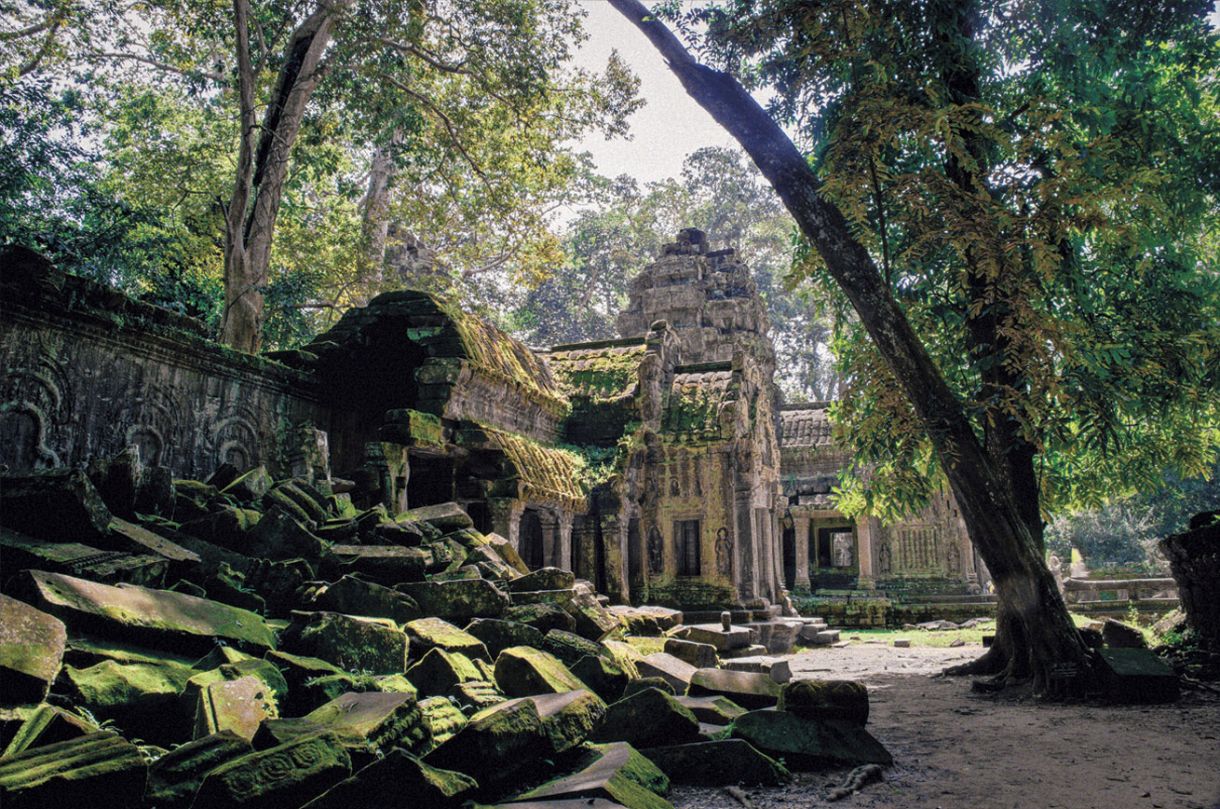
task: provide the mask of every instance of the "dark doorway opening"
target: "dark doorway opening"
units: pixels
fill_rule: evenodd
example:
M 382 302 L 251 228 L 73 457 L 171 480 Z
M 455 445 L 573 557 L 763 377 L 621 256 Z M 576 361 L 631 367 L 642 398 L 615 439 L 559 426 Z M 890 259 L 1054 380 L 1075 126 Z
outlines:
M 453 482 L 453 465 L 450 460 L 442 458 L 432 458 L 412 456 L 410 460 L 411 467 L 408 482 L 407 501 L 408 509 L 448 502 L 454 499 Z
M 540 568 L 545 566 L 543 528 L 540 516 L 535 510 L 525 510 L 520 518 L 518 539 L 519 553 L 526 565 L 532 570 Z
M 782 535 L 782 551 L 783 571 L 785 587 L 791 591 L 795 586 L 796 574 L 796 532 L 795 527 L 784 527 Z

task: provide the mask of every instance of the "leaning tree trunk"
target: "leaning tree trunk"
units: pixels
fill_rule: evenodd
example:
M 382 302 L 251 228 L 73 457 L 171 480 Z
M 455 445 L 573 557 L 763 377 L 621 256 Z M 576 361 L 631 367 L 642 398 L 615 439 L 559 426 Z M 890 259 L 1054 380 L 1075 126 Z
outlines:
M 637 0 L 610 0 L 611 4 L 635 24 L 656 47 L 689 94 L 736 138 L 768 179 L 853 306 L 880 353 L 909 398 L 941 461 L 971 538 L 989 568 L 999 596 L 1029 648 L 1036 688 L 1041 692 L 1077 690 L 1088 665 L 1084 649 L 1040 549 L 1000 471 L 974 433 L 962 407 L 919 340 L 865 248 L 851 236 L 846 219 L 838 209 L 820 196 L 820 181 L 788 137 L 733 77 L 698 63 L 670 31 Z
M 255 77 L 249 47 L 249 0 L 234 0 L 241 122 L 239 157 L 233 193 L 226 211 L 225 256 L 225 303 L 221 339 L 229 347 L 252 353 L 259 349 L 263 317 L 263 290 L 267 282 L 273 236 L 292 150 L 309 100 L 321 78 L 320 64 L 339 17 L 352 0 L 320 0 L 319 7 L 296 28 L 289 42 L 271 101 L 268 105 L 261 127 L 257 127 L 258 143 L 255 149 L 254 98 Z

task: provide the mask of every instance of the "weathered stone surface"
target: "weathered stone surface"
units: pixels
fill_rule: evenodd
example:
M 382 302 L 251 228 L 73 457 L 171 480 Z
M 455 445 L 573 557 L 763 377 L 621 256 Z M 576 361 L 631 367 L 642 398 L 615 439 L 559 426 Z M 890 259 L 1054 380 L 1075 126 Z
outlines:
M 686 626 L 682 633 L 685 640 L 712 645 L 719 652 L 746 647 L 752 644 L 750 628 L 745 627 L 733 626 L 726 630 L 719 624 L 698 624 Z
M 61 809 L 74 806 L 97 807 L 101 809 L 125 809 L 139 805 L 144 792 L 148 769 L 147 761 L 134 745 L 112 732 L 99 732 L 85 736 L 28 750 L 13 757 L 0 760 L 0 804 L 7 809 Z
M 530 572 L 528 567 L 515 548 L 508 539 L 498 534 L 492 533 L 485 537 L 490 548 L 510 567 L 520 575 L 525 575 Z
M 784 711 L 756 710 L 737 718 L 732 727 L 732 737 L 746 740 L 763 753 L 783 760 L 790 769 L 814 769 L 820 767 L 847 767 L 871 763 L 887 766 L 893 762 L 889 752 L 858 723 L 836 720 L 809 720 Z
M 100 636 L 131 640 L 159 648 L 208 651 L 217 639 L 252 651 L 274 647 L 274 636 L 261 617 L 255 613 L 184 594 L 133 586 L 110 586 L 59 574 L 32 571 L 21 574 L 20 591 L 31 596 L 36 606 L 58 617 L 74 630 L 97 632 Z
M 1106 645 L 1112 648 L 1147 648 L 1147 644 L 1142 632 L 1138 629 L 1108 617 L 1103 624 L 1102 633 L 1103 639 Z
M 618 618 L 603 606 L 593 594 L 585 592 L 578 592 L 566 609 L 575 621 L 574 633 L 594 641 L 600 641 L 612 632 L 621 628 Z
M 668 638 L 664 645 L 664 652 L 678 658 L 696 668 L 716 668 L 719 663 L 716 648 L 710 644 L 676 638 Z
M 418 582 L 401 584 L 396 588 L 414 598 L 425 614 L 443 619 L 462 626 L 475 618 L 499 618 L 509 607 L 509 597 L 491 582 L 480 579 L 443 582 Z
M 0 758 L 6 758 L 34 748 L 81 737 L 97 731 L 98 727 L 94 724 L 75 714 L 58 707 L 42 703 L 32 710 L 0 754 Z
M 331 563 L 328 569 L 340 575 L 352 572 L 363 575 L 385 584 L 396 584 L 402 582 L 421 582 L 433 561 L 431 551 L 426 548 L 383 545 L 335 545 L 330 548 L 328 558 Z
M 682 695 L 688 692 L 693 678 L 698 669 L 682 660 L 669 654 L 662 652 L 649 655 L 636 662 L 636 666 L 641 676 L 650 677 L 659 677 L 670 683 L 677 695 Z
M 284 650 L 297 654 L 321 658 L 345 670 L 366 671 L 377 674 L 402 673 L 406 667 L 408 644 L 407 636 L 395 626 L 382 619 L 365 618 L 328 612 L 293 612 L 291 625 L 281 634 L 280 645 Z
M 1099 650 L 1098 674 L 1109 700 L 1126 704 L 1175 702 L 1179 696 L 1179 681 L 1173 670 L 1150 650 L 1134 648 L 1107 648 Z
M 790 665 L 787 659 L 765 656 L 745 656 L 724 661 L 722 667 L 727 670 L 760 673 L 765 674 L 778 683 L 787 683 L 792 677 Z
M 204 737 L 180 746 L 154 761 L 149 768 L 145 801 L 154 806 L 169 809 L 189 809 L 199 787 L 207 773 L 235 759 L 254 752 L 249 741 L 229 731 L 225 731 Z
M 287 715 L 300 715 L 307 712 L 317 705 L 302 702 L 305 685 L 309 681 L 328 676 L 345 674 L 340 668 L 320 658 L 293 654 L 280 650 L 267 652 L 266 660 L 276 666 L 283 676 L 288 686 L 288 698 L 281 704 Z
M 405 623 L 404 630 L 410 639 L 411 657 L 419 658 L 430 649 L 437 648 L 462 654 L 471 659 L 479 659 L 491 662 L 492 658 L 487 648 L 479 638 L 439 618 L 427 617 Z
M 256 807 L 270 809 L 301 805 L 350 775 L 352 759 L 334 735 L 323 733 L 310 736 L 232 760 L 207 774 L 193 804 L 194 809 L 230 809 L 234 807 Z
M 672 809 L 672 804 L 661 796 L 668 792 L 669 780 L 655 765 L 625 742 L 591 746 L 590 751 L 577 762 L 578 770 L 571 775 L 559 777 L 521 795 L 517 800 L 528 801 L 559 800 L 577 798 L 610 800 L 630 809 Z
M 7 706 L 37 703 L 47 695 L 50 686 L 59 672 L 66 644 L 66 629 L 62 621 L 23 602 L 0 594 L 0 703 Z
M 35 537 L 56 541 L 85 541 L 106 534 L 112 515 L 95 488 L 83 472 L 76 470 L 57 469 L 37 472 L 27 475 L 5 475 L 0 483 L 0 509 L 6 527 Z
M 779 786 L 791 780 L 792 776 L 782 764 L 759 751 L 746 741 L 739 739 L 724 739 L 650 748 L 641 752 L 667 775 L 672 783 L 696 786 L 724 786 L 741 784 L 748 785 Z
M 506 698 L 492 680 L 472 680 L 457 684 L 453 697 L 463 709 L 469 713 L 474 713 L 504 702 Z
M 422 617 L 423 613 L 418 604 L 409 596 L 391 588 L 348 575 L 322 589 L 316 596 L 314 602 L 319 609 L 352 615 L 387 618 L 402 624 Z
M 520 698 L 533 701 L 542 720 L 544 729 L 551 741 L 553 752 L 561 753 L 579 746 L 602 721 L 606 713 L 606 704 L 592 692 L 582 689 L 559 694 L 544 694 Z
M 170 566 L 169 559 L 149 554 L 131 554 L 119 551 L 106 551 L 76 542 L 53 542 L 38 540 L 0 528 L 0 564 L 6 570 L 34 569 L 70 575 L 110 584 L 125 583 L 156 587 L 161 585 Z
M 738 717 L 744 714 L 748 711 L 725 696 L 705 696 L 701 697 L 681 696 L 676 698 L 678 702 L 691 711 L 700 723 L 721 726 L 726 726 L 730 724 Z
M 65 666 L 62 677 L 62 689 L 73 705 L 86 709 L 101 720 L 111 720 L 127 733 L 155 743 L 173 743 L 189 736 L 188 716 L 180 716 L 178 699 L 194 671 L 177 665 L 121 664 L 114 661 L 105 661 L 83 669 Z
M 542 646 L 544 633 L 527 624 L 501 619 L 474 619 L 465 627 L 465 631 L 482 642 L 493 660 L 501 651 L 512 646 L 531 646 L 537 648 Z
M 469 528 L 473 528 L 473 522 L 464 509 L 458 503 L 448 502 L 435 505 L 415 508 L 399 515 L 399 519 L 406 519 L 417 522 L 427 523 L 443 533 Z
M 606 702 L 614 702 L 621 698 L 627 685 L 632 679 L 614 660 L 606 656 L 584 656 L 571 667 L 572 674 L 584 683 Z
M 869 701 L 867 689 L 860 683 L 854 681 L 798 679 L 783 686 L 777 708 L 805 719 L 834 719 L 850 721 L 862 725 L 866 724 L 869 714 Z
M 567 665 L 573 665 L 582 657 L 599 655 L 602 649 L 600 645 L 577 634 L 560 630 L 554 629 L 547 632 L 541 645 L 542 649 L 558 658 Z
M 1202 649 L 1220 652 L 1220 523 L 1213 513 L 1200 513 L 1192 518 L 1188 531 L 1167 537 L 1159 542 L 1158 546 L 1169 562 L 1188 625 L 1197 633 Z
M 554 567 L 544 567 L 533 571 L 508 583 L 508 589 L 513 593 L 529 591 L 567 590 L 573 588 L 575 581 L 575 575 L 570 571 Z
M 194 738 L 198 739 L 225 731 L 229 731 L 246 740 L 252 740 L 263 720 L 278 717 L 278 708 L 274 695 L 264 680 L 251 674 L 237 679 L 208 683 L 199 691 L 195 713 Z
M 484 679 L 484 675 L 473 662 L 463 654 L 435 647 L 426 653 L 420 661 L 407 670 L 406 677 L 424 694 L 430 696 L 448 696 L 453 694 L 456 687 L 462 683 Z
M 240 553 L 248 554 L 251 546 L 251 534 L 257 526 L 262 517 L 262 513 L 256 510 L 226 504 L 196 519 L 182 523 L 180 531 L 221 547 Z
M 307 804 L 303 809 L 358 809 L 362 807 L 375 807 L 379 809 L 447 809 L 460 806 L 478 786 L 476 781 L 463 773 L 432 767 L 404 750 L 396 749 L 352 775 Z
M 414 696 L 402 693 L 365 692 L 361 693 L 347 693 L 307 714 L 303 720 L 314 723 L 332 733 L 346 747 L 371 752 L 386 751 L 398 746 L 416 753 L 427 744 L 427 732 L 422 722 L 421 713 Z
M 426 741 L 418 754 L 423 755 L 447 741 L 463 729 L 470 721 L 454 704 L 449 698 L 439 696 L 422 700 L 418 703 L 423 727 L 426 732 Z
M 301 558 L 312 561 L 320 560 L 327 550 L 327 544 L 299 519 L 280 506 L 266 511 L 255 527 L 248 532 L 245 549 L 235 548 L 249 555 L 278 560 Z
M 108 538 L 105 547 L 136 554 L 157 556 L 171 562 L 171 569 L 176 573 L 183 572 L 190 566 L 199 564 L 201 560 L 199 555 L 142 526 L 116 517 L 110 521 Z
M 692 675 L 689 692 L 690 696 L 717 695 L 726 696 L 743 707 L 750 709 L 764 708 L 774 706 L 778 701 L 782 687 L 767 675 L 761 674 L 710 669 L 699 669 Z
M 644 689 L 608 706 L 604 720 L 591 736 L 594 741 L 609 742 L 624 741 L 637 748 L 642 748 L 695 741 L 699 738 L 699 723 L 695 716 L 672 696 L 657 689 Z
M 528 647 L 509 647 L 497 657 L 495 665 L 495 680 L 501 691 L 509 697 L 520 697 L 551 693 L 561 693 L 585 688 L 584 684 L 574 676 L 560 660 L 546 652 Z
M 633 678 L 639 677 L 638 664 L 645 656 L 629 643 L 609 639 L 602 642 L 604 655 L 611 659 L 626 673 Z
M 514 700 L 491 707 L 474 715 L 462 731 L 427 755 L 424 760 L 434 767 L 457 770 L 478 777 L 481 786 L 488 788 L 510 784 L 524 773 L 536 772 L 539 760 L 552 753 L 552 744 L 534 702 L 530 700 Z
M 575 631 L 575 619 L 564 610 L 552 604 L 542 603 L 515 605 L 506 610 L 503 615 L 504 619 L 533 627 L 543 634 L 553 629 L 560 629 L 566 631 Z
M 656 676 L 648 676 L 631 680 L 627 683 L 623 693 L 622 698 L 626 698 L 649 689 L 659 690 L 671 696 L 677 696 L 676 692 L 672 684 L 664 678 Z

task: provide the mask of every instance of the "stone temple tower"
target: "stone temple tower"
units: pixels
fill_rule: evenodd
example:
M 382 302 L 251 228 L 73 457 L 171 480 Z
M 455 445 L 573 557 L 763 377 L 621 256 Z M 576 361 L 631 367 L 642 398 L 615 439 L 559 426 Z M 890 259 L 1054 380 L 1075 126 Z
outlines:
M 624 337 L 646 333 L 657 320 L 665 320 L 679 337 L 679 363 L 686 365 L 732 361 L 735 349 L 744 350 L 758 366 L 764 377 L 770 379 L 775 367 L 774 347 L 768 333 L 770 324 L 762 301 L 748 269 L 732 249 L 709 251 L 706 233 L 697 229 L 688 228 L 680 231 L 676 242 L 665 246 L 660 257 L 630 282 L 628 307 L 618 316 L 618 329 Z

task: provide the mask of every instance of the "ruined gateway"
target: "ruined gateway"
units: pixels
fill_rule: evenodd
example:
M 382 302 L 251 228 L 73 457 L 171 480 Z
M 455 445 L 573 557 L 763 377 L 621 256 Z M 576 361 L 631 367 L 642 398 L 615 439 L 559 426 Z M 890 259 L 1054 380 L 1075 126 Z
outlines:
M 766 313 L 746 267 L 732 250 L 710 251 L 704 233 L 688 229 L 630 284 L 629 307 L 618 316 L 621 339 L 532 350 L 494 327 L 426 293 L 404 290 L 379 296 L 300 349 L 259 357 L 238 355 L 207 341 L 195 322 L 125 297 L 92 282 L 60 274 L 33 254 L 12 252 L 4 259 L 0 452 L 9 471 L 77 465 L 136 446 L 145 465 L 166 467 L 175 477 L 205 477 L 225 461 L 241 470 L 264 464 L 276 475 L 351 481 L 356 506 L 383 504 L 392 512 L 451 501 L 464 505 L 480 531 L 506 536 L 530 567 L 568 568 L 617 602 L 661 604 L 694 611 L 736 606 L 790 610 L 787 593 L 829 592 L 977 593 L 987 580 L 949 497 L 897 526 L 844 518 L 829 500 L 837 472 L 851 459 L 832 444 L 826 403 L 780 404 Z

